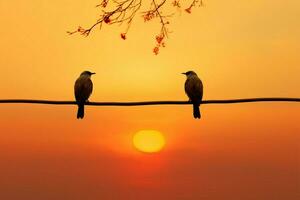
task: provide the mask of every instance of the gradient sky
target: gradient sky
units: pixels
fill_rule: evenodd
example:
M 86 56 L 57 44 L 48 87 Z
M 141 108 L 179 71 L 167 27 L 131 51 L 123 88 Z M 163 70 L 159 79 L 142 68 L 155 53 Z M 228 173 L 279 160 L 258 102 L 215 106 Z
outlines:
M 12 200 L 65 199 L 80 200 L 113 199 L 157 199 L 192 200 L 196 199 L 213 200 L 225 199 L 238 200 L 293 200 L 300 199 L 300 103 L 255 103 L 227 105 L 202 105 L 202 120 L 193 120 L 190 106 L 104 107 L 87 107 L 85 120 L 76 120 L 76 106 L 28 105 L 0 104 L 0 199 Z M 300 97 L 300 0 L 268 0 L 240 1 L 228 0 L 205 1 L 206 7 L 194 9 L 191 15 L 184 12 L 178 13 L 171 20 L 170 29 L 172 33 L 158 56 L 153 55 L 152 50 L 155 44 L 155 37 L 160 28 L 158 21 L 144 23 L 142 18 L 137 17 L 125 40 L 120 40 L 120 34 L 126 27 L 104 26 L 102 31 L 96 30 L 87 39 L 79 35 L 68 36 L 65 31 L 93 23 L 98 13 L 95 6 L 99 1 L 44 0 L 36 1 L 0 0 L 1 48 L 0 64 L 1 68 L 0 99 L 11 98 L 22 98 L 64 100 L 73 100 L 73 83 L 83 70 L 90 70 L 98 73 L 93 77 L 94 91 L 89 101 L 187 100 L 183 88 L 185 77 L 179 73 L 193 69 L 204 82 L 204 99 L 219 99 L 275 96 Z M 132 135 L 141 129 L 153 129 L 161 131 L 165 135 L 167 143 L 163 151 L 157 154 L 149 155 L 138 152 L 132 147 Z

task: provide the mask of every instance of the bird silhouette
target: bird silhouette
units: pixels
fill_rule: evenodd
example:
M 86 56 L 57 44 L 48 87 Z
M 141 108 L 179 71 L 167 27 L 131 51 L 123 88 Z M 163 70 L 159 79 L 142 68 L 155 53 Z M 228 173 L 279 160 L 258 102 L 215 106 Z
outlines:
M 91 76 L 96 73 L 94 73 L 89 71 L 83 71 L 76 81 L 74 86 L 74 90 L 76 102 L 78 106 L 77 119 L 83 118 L 84 116 L 84 105 L 86 101 L 87 101 L 91 94 L 93 89 L 93 84 L 91 80 Z
M 185 82 L 185 91 L 186 93 L 193 105 L 193 115 L 195 119 L 199 119 L 201 118 L 200 109 L 199 107 L 202 100 L 203 94 L 203 86 L 202 82 L 195 72 L 193 71 L 189 71 L 181 74 L 187 75 L 186 76 L 187 78 Z

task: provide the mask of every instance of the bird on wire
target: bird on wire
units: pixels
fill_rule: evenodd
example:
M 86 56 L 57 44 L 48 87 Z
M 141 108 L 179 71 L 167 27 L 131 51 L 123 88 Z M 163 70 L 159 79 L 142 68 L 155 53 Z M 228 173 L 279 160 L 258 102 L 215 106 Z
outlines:
M 195 119 L 199 119 L 201 118 L 200 109 L 199 107 L 202 100 L 203 94 L 203 86 L 202 82 L 195 72 L 193 71 L 186 71 L 188 72 L 182 73 L 182 74 L 186 75 L 187 78 L 185 82 L 185 91 L 186 93 L 193 105 L 193 115 Z
M 92 92 L 93 88 L 93 84 L 91 80 L 91 76 L 96 73 L 94 73 L 89 71 L 86 71 L 82 72 L 76 81 L 74 86 L 74 90 L 76 102 L 78 106 L 77 117 L 77 119 L 82 119 L 84 116 L 84 106 L 86 102 L 90 96 Z

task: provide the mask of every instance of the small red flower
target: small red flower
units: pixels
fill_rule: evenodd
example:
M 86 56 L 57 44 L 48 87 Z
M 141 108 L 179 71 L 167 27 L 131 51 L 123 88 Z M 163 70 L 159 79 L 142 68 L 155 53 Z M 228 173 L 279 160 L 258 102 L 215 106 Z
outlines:
M 127 39 L 126 38 L 126 33 L 121 33 L 120 35 L 123 40 Z
M 104 22 L 107 23 L 107 24 L 111 22 L 111 21 L 109 17 L 110 16 L 105 16 L 104 18 Z
M 156 46 L 153 50 L 154 54 L 157 55 L 158 55 L 159 51 L 159 47 Z
M 149 21 L 155 17 L 154 13 L 149 11 L 144 15 L 143 14 L 144 22 L 145 22 Z
M 162 35 L 157 35 L 156 38 L 157 43 L 160 44 L 164 38 L 164 36 Z

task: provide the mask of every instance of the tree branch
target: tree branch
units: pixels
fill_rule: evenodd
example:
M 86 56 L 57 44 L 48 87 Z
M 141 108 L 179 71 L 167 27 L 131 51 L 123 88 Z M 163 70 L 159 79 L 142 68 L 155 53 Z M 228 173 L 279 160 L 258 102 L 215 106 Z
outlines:
M 271 97 L 269 98 L 250 98 L 238 99 L 216 100 L 204 100 L 199 104 L 227 104 L 240 103 L 261 102 L 300 102 L 300 98 L 296 98 L 276 97 Z M 188 101 L 145 101 L 143 102 L 86 102 L 85 106 L 86 105 L 95 106 L 137 106 L 158 105 L 188 105 L 192 103 Z M 44 104 L 65 105 L 76 105 L 76 101 L 63 101 L 43 100 L 21 99 L 0 99 L 0 104 L 9 103 L 15 103 L 36 104 Z
M 152 52 L 157 55 L 161 47 L 165 47 L 165 38 L 168 38 L 168 34 L 172 32 L 168 30 L 168 26 L 170 23 L 170 18 L 177 12 L 172 12 L 169 6 L 174 7 L 178 12 L 183 7 L 187 13 L 191 13 L 191 8 L 198 6 L 203 6 L 203 0 L 192 0 L 181 2 L 178 0 L 152 0 L 148 1 L 142 0 L 101 0 L 100 4 L 96 5 L 96 7 L 101 9 L 98 17 L 94 23 L 87 28 L 80 26 L 74 31 L 66 31 L 70 35 L 78 33 L 84 36 L 88 36 L 97 26 L 101 29 L 103 25 L 111 25 L 116 24 L 121 25 L 125 23 L 126 29 L 120 33 L 121 39 L 126 40 L 128 31 L 132 24 L 138 13 L 141 13 L 145 23 L 155 18 L 157 18 L 160 24 L 161 28 L 160 32 L 155 36 L 156 44 Z M 149 9 L 144 8 L 146 4 L 150 5 Z M 180 6 L 182 2 L 183 6 Z

